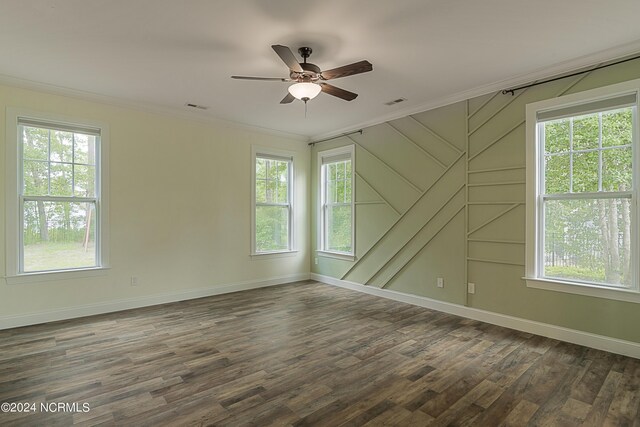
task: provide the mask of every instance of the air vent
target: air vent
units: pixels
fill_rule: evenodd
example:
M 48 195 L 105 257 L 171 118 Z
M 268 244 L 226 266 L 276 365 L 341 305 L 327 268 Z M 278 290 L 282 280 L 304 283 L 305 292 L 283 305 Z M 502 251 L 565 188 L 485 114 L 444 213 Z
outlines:
M 201 105 L 190 103 L 186 103 L 185 106 L 192 108 L 203 110 L 206 110 L 210 107 L 208 107 Z
M 400 98 L 387 102 L 386 102 L 383 104 L 389 106 L 394 105 L 403 102 L 407 100 L 406 98 Z

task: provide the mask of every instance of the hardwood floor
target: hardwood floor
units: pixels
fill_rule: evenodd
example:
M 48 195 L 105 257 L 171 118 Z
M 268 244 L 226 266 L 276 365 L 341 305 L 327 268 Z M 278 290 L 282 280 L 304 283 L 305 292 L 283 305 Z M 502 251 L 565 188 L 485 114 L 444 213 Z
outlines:
M 231 426 L 302 425 L 388 425 L 559 426 L 588 425 L 640 425 L 640 360 L 607 353 L 317 283 L 305 282 L 36 326 L 0 331 L 0 402 L 26 402 L 38 404 L 37 413 L 0 413 L 0 425 L 227 425 Z M 89 403 L 89 412 L 41 412 L 40 402 Z

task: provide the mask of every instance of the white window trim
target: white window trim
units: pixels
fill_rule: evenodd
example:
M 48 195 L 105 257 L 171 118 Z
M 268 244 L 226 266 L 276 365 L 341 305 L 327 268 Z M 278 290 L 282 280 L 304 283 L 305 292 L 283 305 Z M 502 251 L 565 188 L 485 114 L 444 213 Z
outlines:
M 298 252 L 296 248 L 295 223 L 295 200 L 294 196 L 295 176 L 295 156 L 292 152 L 254 145 L 251 146 L 251 231 L 250 254 L 251 258 L 277 257 Z M 258 252 L 256 249 L 256 159 L 261 155 L 268 156 L 276 158 L 280 160 L 289 162 L 289 184 L 288 188 L 289 194 L 289 249 L 277 251 Z
M 345 146 L 318 152 L 317 163 L 318 191 L 317 201 L 318 205 L 317 239 L 318 247 L 315 252 L 320 256 L 351 261 L 355 260 L 356 245 L 355 236 L 355 227 L 356 223 L 355 206 L 356 184 L 355 177 L 355 144 Z M 352 252 L 344 252 L 332 251 L 325 249 L 325 231 L 324 227 L 325 223 L 324 194 L 323 158 L 336 156 L 345 154 L 349 154 L 351 160 L 352 199 L 351 203 L 352 219 L 351 230 Z
M 6 259 L 6 273 L 5 278 L 8 284 L 26 283 L 74 278 L 89 277 L 104 274 L 110 267 L 109 242 L 109 128 L 105 123 L 48 113 L 17 108 L 8 107 L 6 113 L 5 189 L 6 231 L 5 249 Z M 99 246 L 97 250 L 98 266 L 94 267 L 56 270 L 49 271 L 20 273 L 19 268 L 20 239 L 18 222 L 20 217 L 18 198 L 20 178 L 18 128 L 18 118 L 31 118 L 36 120 L 91 127 L 100 129 L 99 159 L 96 189 L 96 206 L 99 210 Z
M 626 94 L 636 93 L 637 100 L 640 100 L 640 79 L 630 81 L 528 104 L 526 108 L 526 239 L 525 280 L 527 287 L 629 302 L 640 302 L 639 265 L 635 259 L 632 288 L 616 288 L 609 286 L 573 281 L 566 281 L 541 277 L 540 265 L 538 259 L 541 230 L 538 230 L 538 213 L 541 207 L 541 201 L 538 194 L 541 187 L 542 173 L 540 169 L 538 138 L 537 114 L 542 111 L 582 105 L 587 102 L 610 98 Z M 631 206 L 632 216 L 635 220 L 632 241 L 632 250 L 637 258 L 639 247 L 638 248 L 640 221 L 638 215 L 638 201 L 640 182 L 640 147 L 638 147 L 638 113 L 634 115 L 633 155 L 634 169 L 633 173 L 634 201 Z M 636 111 L 639 109 L 636 102 Z

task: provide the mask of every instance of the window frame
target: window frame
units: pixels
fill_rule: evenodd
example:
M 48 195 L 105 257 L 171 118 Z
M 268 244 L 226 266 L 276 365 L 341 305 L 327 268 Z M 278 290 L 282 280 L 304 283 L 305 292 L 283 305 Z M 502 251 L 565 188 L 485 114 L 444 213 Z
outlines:
M 272 255 L 282 255 L 291 254 L 297 252 L 295 245 L 295 206 L 294 202 L 295 170 L 295 157 L 293 152 L 254 145 L 251 149 L 251 229 L 250 255 L 253 257 L 262 257 Z M 288 248 L 284 250 L 268 251 L 257 251 L 256 232 L 256 208 L 261 205 L 269 206 L 272 205 L 288 207 Z M 256 163 L 258 158 L 264 158 L 281 161 L 285 161 L 289 163 L 288 172 L 288 204 L 267 204 L 257 203 L 256 198 Z
M 356 221 L 355 202 L 356 191 L 355 168 L 355 144 L 317 152 L 318 199 L 318 212 L 317 235 L 318 246 L 317 251 L 318 255 L 333 258 L 351 261 L 355 260 L 356 247 L 355 232 Z M 351 162 L 351 241 L 352 243 L 350 252 L 340 252 L 327 249 L 326 244 L 326 236 L 328 231 L 326 227 L 326 192 L 325 167 L 324 158 L 347 155 Z
M 5 252 L 6 256 L 6 279 L 8 284 L 15 284 L 103 275 L 110 268 L 109 245 L 109 148 L 109 128 L 105 123 L 44 112 L 8 107 L 6 117 L 5 188 L 6 234 Z M 20 211 L 25 201 L 34 197 L 23 195 L 21 188 L 23 181 L 23 152 L 19 131 L 21 119 L 47 124 L 75 128 L 90 128 L 99 130 L 99 141 L 96 145 L 96 169 L 95 196 L 90 198 L 95 204 L 96 218 L 96 266 L 29 272 L 24 272 L 22 267 L 24 250 L 22 233 L 24 212 Z M 88 198 L 45 196 L 53 201 L 74 202 L 72 201 L 85 202 Z
M 527 104 L 526 109 L 526 204 L 525 275 L 524 279 L 527 287 L 623 301 L 640 302 L 640 265 L 632 260 L 632 285 L 627 288 L 610 286 L 593 283 L 542 277 L 542 250 L 544 231 L 542 189 L 544 189 L 544 173 L 542 169 L 544 153 L 540 143 L 538 114 L 556 111 L 567 108 L 579 111 L 581 106 L 627 95 L 635 94 L 636 98 L 633 111 L 632 160 L 632 190 L 624 193 L 631 193 L 631 219 L 632 223 L 631 242 L 631 252 L 637 257 L 639 253 L 640 225 L 638 202 L 640 191 L 640 166 L 639 127 L 640 79 L 639 79 Z M 605 192 L 603 193 L 584 193 L 577 197 L 563 195 L 547 197 L 548 200 L 566 200 L 574 198 L 583 198 L 591 194 L 607 197 L 623 194 L 619 192 Z M 597 109 L 592 111 L 584 110 L 584 114 L 603 110 Z M 579 112 L 570 116 L 579 116 Z

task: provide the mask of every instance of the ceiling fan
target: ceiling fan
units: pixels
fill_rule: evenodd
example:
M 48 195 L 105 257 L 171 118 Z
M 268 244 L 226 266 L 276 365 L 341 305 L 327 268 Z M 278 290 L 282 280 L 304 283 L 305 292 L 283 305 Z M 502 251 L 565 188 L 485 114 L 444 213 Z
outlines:
M 304 62 L 299 62 L 289 47 L 281 45 L 271 45 L 274 51 L 289 68 L 289 78 L 256 77 L 242 76 L 230 76 L 235 79 L 269 81 L 296 82 L 288 88 L 289 93 L 279 102 L 286 105 L 297 99 L 307 102 L 317 96 L 321 91 L 347 101 L 351 101 L 356 98 L 357 94 L 337 87 L 327 83 L 325 81 L 372 71 L 373 67 L 371 63 L 365 60 L 328 70 L 322 72 L 318 65 L 306 62 L 312 52 L 311 47 L 300 47 L 298 51 Z

